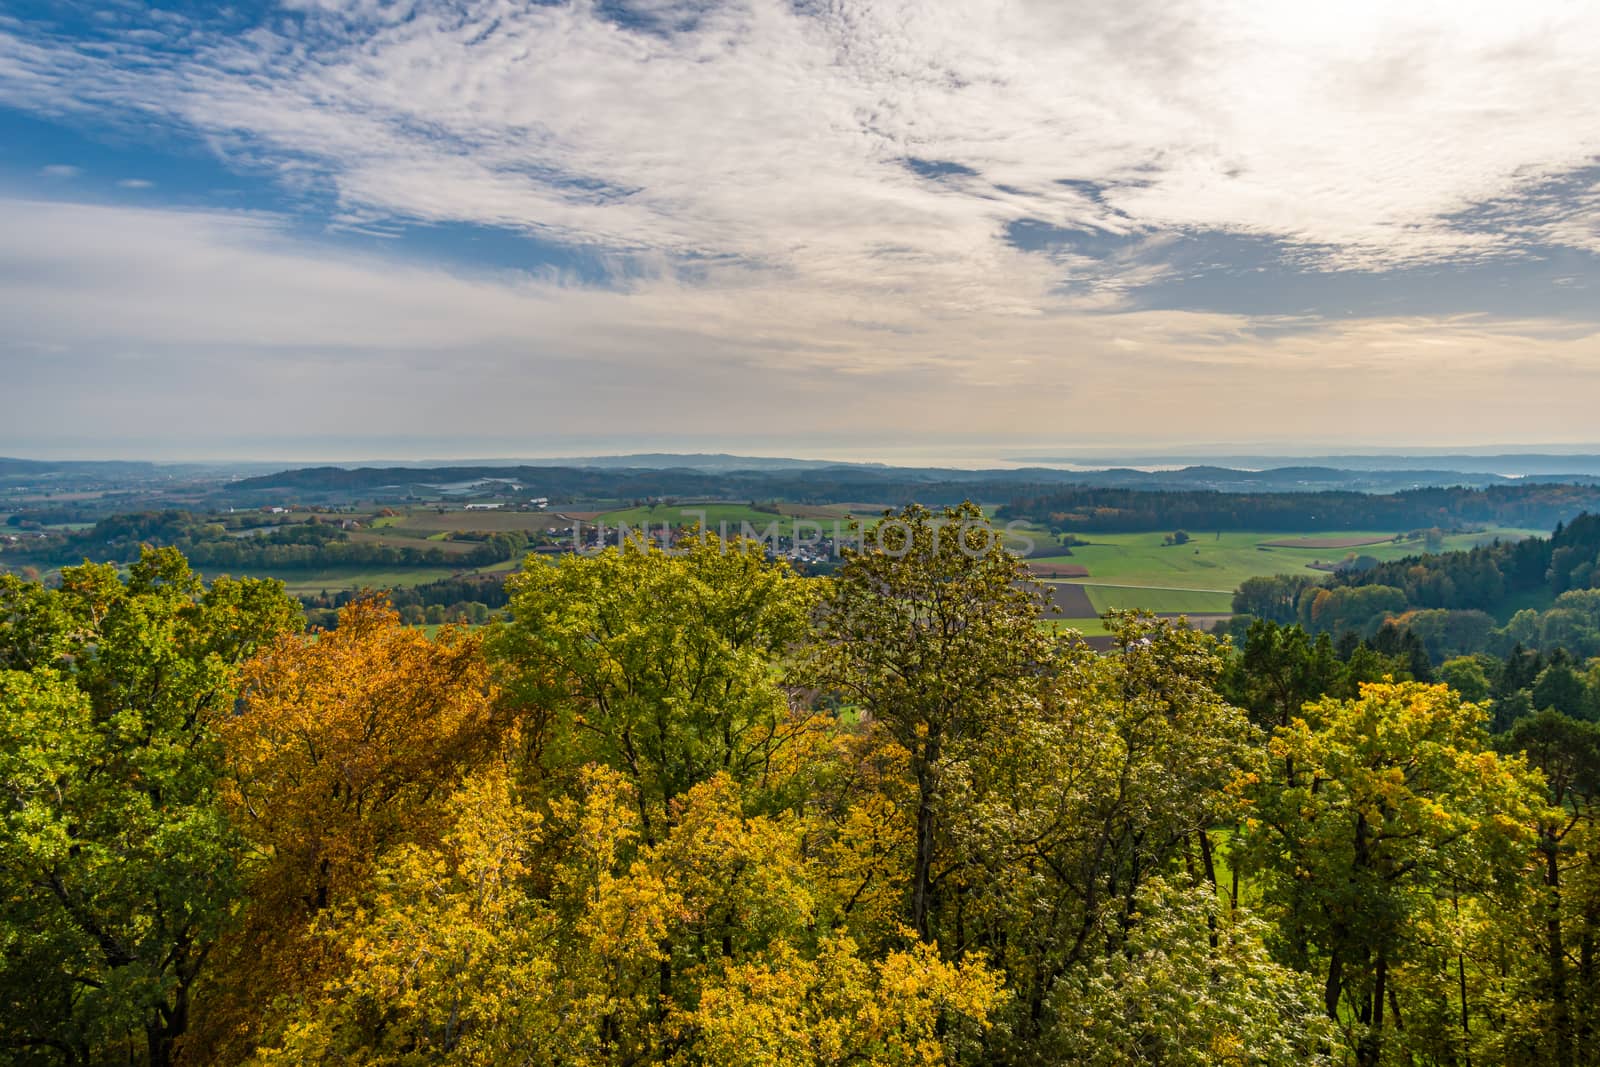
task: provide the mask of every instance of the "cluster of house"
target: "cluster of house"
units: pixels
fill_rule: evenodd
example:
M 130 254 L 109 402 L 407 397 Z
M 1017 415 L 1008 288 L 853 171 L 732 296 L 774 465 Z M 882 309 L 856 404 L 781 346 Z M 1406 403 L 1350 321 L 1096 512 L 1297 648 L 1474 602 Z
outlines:
M 582 555 L 593 555 L 632 539 L 643 537 L 666 549 L 675 548 L 690 532 L 692 526 L 661 523 L 638 526 L 579 522 L 552 532 L 554 541 L 535 545 L 534 551 L 545 554 L 576 553 Z M 775 524 L 765 530 L 729 527 L 712 531 L 727 540 L 740 536 L 759 543 L 768 559 L 783 559 L 798 566 L 824 565 L 839 560 L 842 545 L 856 545 L 856 541 L 818 533 L 799 537 L 778 532 Z
M 473 502 L 464 504 L 464 510 L 476 511 L 504 510 L 507 506 L 505 502 Z M 546 497 L 535 497 L 527 500 L 524 504 L 515 506 L 516 510 L 547 510 L 550 500 Z

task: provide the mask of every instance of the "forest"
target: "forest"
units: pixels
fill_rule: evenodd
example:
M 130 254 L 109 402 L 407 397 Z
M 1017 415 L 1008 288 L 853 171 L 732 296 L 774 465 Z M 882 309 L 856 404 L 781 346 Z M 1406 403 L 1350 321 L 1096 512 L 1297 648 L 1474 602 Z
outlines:
M 27 545 L 31 557 L 50 563 L 75 563 L 87 559 L 125 563 L 137 559 L 144 545 L 177 547 L 194 566 L 208 570 L 314 570 L 335 567 L 474 567 L 505 561 L 521 555 L 528 545 L 528 537 L 515 530 L 474 535 L 475 546 L 466 553 L 450 553 L 440 548 L 352 541 L 348 533 L 336 524 L 315 519 L 278 526 L 249 527 L 221 522 L 177 508 L 106 516 L 85 529 L 45 537 L 42 548 Z
M 1556 525 L 1553 535 L 1382 562 L 1354 555 L 1321 583 L 1299 576 L 1260 577 L 1244 581 L 1234 598 L 1233 607 L 1240 615 L 1301 624 L 1309 631 L 1337 634 L 1348 630 L 1367 637 L 1386 625 L 1397 625 L 1418 635 L 1435 661 L 1466 654 L 1510 655 L 1514 649 L 1562 650 L 1584 659 L 1600 655 L 1600 514 L 1586 514 Z M 1503 626 L 1495 618 L 1509 615 Z
M 277 581 L 198 577 L 177 548 L 145 548 L 129 567 L 67 566 L 57 586 L 0 575 L 0 1059 L 21 1064 L 613 1064 L 1574 1065 L 1594 1062 L 1600 1017 L 1600 737 L 1595 670 L 1567 655 L 1434 663 L 1408 631 L 1315 635 L 1292 619 L 1257 618 L 1237 646 L 1169 620 L 1120 614 L 1106 654 L 1047 624 L 1043 598 L 974 504 L 934 512 L 908 505 L 879 542 L 819 580 L 708 533 L 667 548 L 637 540 L 595 555 L 530 559 L 508 585 L 503 619 L 428 637 L 381 597 L 347 600 L 333 629 L 313 630 Z

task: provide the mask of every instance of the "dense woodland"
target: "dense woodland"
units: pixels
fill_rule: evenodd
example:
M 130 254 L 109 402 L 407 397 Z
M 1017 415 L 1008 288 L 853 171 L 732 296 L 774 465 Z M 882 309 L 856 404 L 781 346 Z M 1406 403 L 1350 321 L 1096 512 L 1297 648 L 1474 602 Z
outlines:
M 528 549 L 527 535 L 517 531 L 456 534 L 475 543 L 468 552 L 449 552 L 441 548 L 353 541 L 340 525 L 315 519 L 251 527 L 196 515 L 178 508 L 112 515 L 87 528 L 20 545 L 30 558 L 54 565 L 88 560 L 125 563 L 137 559 L 145 545 L 179 548 L 193 566 L 207 570 L 316 570 L 340 567 L 478 567 L 512 559 Z
M 1600 1016 L 1600 729 L 1577 707 L 1529 709 L 1492 735 L 1490 702 L 1536 666 L 1438 670 L 1471 693 L 1416 678 L 1429 664 L 1393 632 L 1349 645 L 1261 619 L 1240 650 L 1167 622 L 1126 615 L 1107 655 L 1047 627 L 1018 562 L 981 533 L 975 507 L 938 517 L 916 507 L 903 512 L 907 542 L 850 558 L 832 579 L 812 580 L 708 536 L 671 553 L 644 545 L 529 564 L 512 583 L 505 622 L 426 637 L 379 599 L 346 604 L 336 630 L 306 635 L 299 607 L 270 580 L 200 582 L 176 549 L 148 549 L 123 578 L 107 564 L 66 568 L 58 588 L 0 577 L 0 1055 L 7 1063 L 722 1064 L 1573 1064 L 1593 1062 Z
M 1233 601 L 1234 610 L 1242 615 L 1285 623 L 1296 622 L 1313 632 L 1370 636 L 1386 625 L 1400 626 L 1420 638 L 1435 662 L 1458 655 L 1483 652 L 1504 657 L 1515 649 L 1562 650 L 1582 659 L 1600 655 L 1600 515 L 1585 514 L 1557 527 L 1551 536 L 1385 562 L 1354 556 L 1322 582 L 1299 576 L 1252 578 L 1242 584 Z M 1518 604 L 1539 604 L 1513 611 Z

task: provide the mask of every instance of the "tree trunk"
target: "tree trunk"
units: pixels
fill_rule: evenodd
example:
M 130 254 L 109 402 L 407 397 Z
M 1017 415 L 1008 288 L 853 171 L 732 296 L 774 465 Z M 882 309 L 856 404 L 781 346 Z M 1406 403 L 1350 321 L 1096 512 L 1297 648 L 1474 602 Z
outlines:
M 1380 1061 L 1383 1035 L 1385 998 L 1387 979 L 1387 962 L 1386 953 L 1380 949 L 1374 973 L 1374 984 L 1370 1007 L 1370 1022 L 1358 1045 L 1357 1056 L 1359 1067 L 1377 1067 Z
M 1546 929 L 1553 1037 L 1556 1067 L 1573 1067 L 1573 1051 L 1565 951 L 1561 914 L 1560 872 L 1558 843 L 1551 828 L 1540 834 L 1547 861 L 1545 877 L 1549 895 Z
M 1337 1020 L 1339 1002 L 1342 995 L 1342 976 L 1343 962 L 1339 950 L 1335 949 L 1330 957 L 1324 993 L 1325 1010 L 1330 1019 Z
M 916 840 L 915 863 L 913 875 L 911 917 L 913 927 L 922 939 L 929 939 L 931 923 L 932 871 L 936 817 L 935 811 L 936 773 L 935 765 L 939 757 L 940 748 L 936 739 L 930 738 L 916 769 L 918 788 L 918 805 L 916 815 Z

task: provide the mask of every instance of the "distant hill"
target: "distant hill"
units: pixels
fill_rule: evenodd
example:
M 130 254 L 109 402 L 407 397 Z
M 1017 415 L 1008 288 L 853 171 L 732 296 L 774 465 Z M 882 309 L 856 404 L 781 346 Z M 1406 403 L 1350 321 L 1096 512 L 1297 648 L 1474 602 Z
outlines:
M 1267 454 L 1199 454 L 1183 455 L 1143 454 L 1084 456 L 1019 457 L 1020 461 L 1045 465 L 1067 464 L 1082 468 L 1176 466 L 1266 469 L 1307 468 L 1392 475 L 1403 471 L 1425 476 L 1444 472 L 1459 476 L 1497 475 L 1504 477 L 1600 477 L 1600 453 L 1577 453 L 1503 452 L 1491 454 L 1452 453 L 1390 454 L 1336 454 L 1312 456 L 1283 456 Z
M 857 468 L 884 468 L 883 464 L 800 459 L 777 457 L 756 457 L 719 453 L 637 453 L 609 456 L 574 457 L 526 460 L 526 466 L 613 469 L 681 469 L 711 471 L 808 470 L 843 466 Z
M 546 493 L 612 496 L 701 495 L 737 498 L 766 497 L 800 500 L 839 499 L 942 499 L 931 487 L 951 487 L 955 500 L 971 495 L 997 501 L 1025 494 L 1030 487 L 1061 486 L 1155 490 L 1204 490 L 1238 493 L 1297 493 L 1336 490 L 1365 493 L 1387 493 L 1429 487 L 1513 485 L 1528 481 L 1600 484 L 1600 476 L 1519 478 L 1441 469 L 1355 471 L 1323 466 L 1290 466 L 1258 470 L 1198 465 L 1175 470 L 1109 469 L 1085 472 L 1048 467 L 979 470 L 904 467 L 700 454 L 685 456 L 651 454 L 549 463 L 360 467 L 324 466 L 294 469 L 240 480 L 230 488 L 244 492 L 291 489 L 313 492 L 359 492 L 409 486 L 444 486 L 489 479 L 512 479 Z
M 56 474 L 90 475 L 107 476 L 136 474 L 147 475 L 155 469 L 155 465 L 149 462 L 127 461 L 101 461 L 35 460 L 0 456 L 0 477 L 23 477 Z

